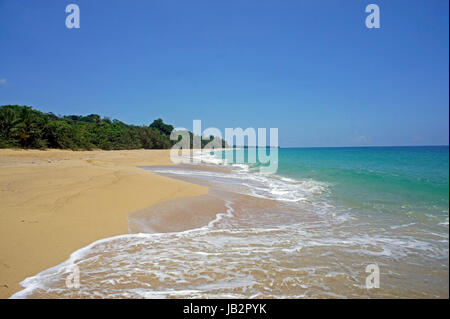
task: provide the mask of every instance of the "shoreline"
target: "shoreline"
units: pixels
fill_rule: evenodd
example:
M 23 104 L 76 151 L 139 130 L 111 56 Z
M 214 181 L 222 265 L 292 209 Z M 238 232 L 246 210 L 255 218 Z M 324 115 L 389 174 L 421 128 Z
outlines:
M 58 264 L 69 258 L 71 253 L 91 243 L 101 239 L 129 233 L 128 215 L 158 203 L 172 199 L 208 194 L 208 187 L 196 185 L 151 173 L 137 166 L 172 165 L 169 158 L 170 150 L 78 151 L 56 150 L 30 150 L 0 149 L 0 206 L 2 210 L 0 217 L 0 298 L 7 298 L 16 292 L 23 289 L 19 283 L 26 278 Z
M 418 228 L 403 217 L 390 223 L 392 231 L 388 230 L 383 219 L 373 219 L 362 210 L 355 214 L 338 206 L 326 196 L 327 186 L 313 180 L 299 180 L 286 177 L 260 175 L 239 166 L 231 168 L 206 158 L 206 164 L 173 165 L 161 164 L 169 158 L 163 151 L 154 151 L 150 154 L 143 151 L 119 151 L 73 155 L 69 166 L 73 171 L 78 161 L 88 161 L 84 170 L 92 167 L 115 171 L 114 177 L 139 170 L 147 178 L 156 176 L 202 188 L 204 192 L 189 196 L 175 196 L 116 217 L 127 221 L 128 231 L 118 235 L 105 235 L 71 251 L 69 257 L 29 276 L 23 283 L 26 289 L 12 297 L 17 298 L 130 298 L 229 297 L 244 298 L 255 296 L 266 298 L 342 298 L 346 297 L 369 298 L 424 298 L 448 296 L 448 289 L 437 284 L 448 276 L 448 247 L 442 246 L 442 236 L 438 234 L 422 235 L 426 229 Z M 364 271 L 369 259 L 391 272 L 383 274 L 383 288 L 379 290 L 359 290 L 367 275 Z M 77 264 L 88 277 L 83 276 L 83 292 L 66 288 L 64 272 L 66 265 Z M 33 157 L 34 163 L 26 162 L 16 154 L 10 154 L 9 165 L 36 167 L 55 164 L 46 163 L 37 155 Z M 91 226 L 105 228 L 111 217 L 105 214 Z M 113 200 L 128 201 L 120 184 Z M 0 177 L 4 166 L 8 166 L 8 156 L 0 157 Z M 410 277 L 411 281 L 405 282 L 395 274 Z M 2 193 L 13 186 L 0 184 Z M 103 210 L 94 206 L 92 216 Z M 158 182 L 156 191 L 160 192 L 162 183 Z M 77 210 L 68 213 L 73 217 Z M 125 189 L 136 186 L 134 182 Z M 97 204 L 96 197 L 90 203 Z M 447 259 L 442 255 L 447 250 Z

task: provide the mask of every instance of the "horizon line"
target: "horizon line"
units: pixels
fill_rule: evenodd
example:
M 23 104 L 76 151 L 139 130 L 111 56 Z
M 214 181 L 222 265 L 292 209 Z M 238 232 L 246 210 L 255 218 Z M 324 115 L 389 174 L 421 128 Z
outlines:
M 290 148 L 375 148 L 402 147 L 449 147 L 449 144 L 430 144 L 426 145 L 376 145 L 354 146 L 279 146 L 275 147 L 267 146 L 265 148 L 281 148 L 285 149 Z M 237 146 L 235 145 L 230 148 L 258 148 L 258 146 Z

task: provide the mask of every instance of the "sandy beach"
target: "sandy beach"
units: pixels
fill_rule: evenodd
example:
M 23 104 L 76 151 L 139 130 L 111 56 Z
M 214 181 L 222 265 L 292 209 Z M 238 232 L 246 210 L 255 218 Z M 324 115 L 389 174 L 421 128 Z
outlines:
M 330 185 L 316 180 L 261 174 L 243 165 L 222 165 L 216 156 L 207 152 L 202 154 L 202 164 L 171 165 L 168 151 L 158 150 L 72 152 L 51 150 L 45 151 L 1 150 L 0 155 L 0 196 L 1 218 L 0 277 L 1 297 L 28 298 L 327 298 L 448 298 L 448 266 L 448 219 L 429 219 L 425 225 L 410 222 L 411 217 L 405 214 L 386 221 L 381 213 L 374 215 L 361 209 L 354 211 L 330 197 L 334 190 Z M 380 265 L 381 289 L 365 289 L 366 267 L 370 263 Z M 72 264 L 79 266 L 81 290 L 66 285 L 66 271 Z M 285 150 L 280 155 L 286 162 L 293 151 Z M 293 150 L 308 158 L 308 150 Z M 326 159 L 332 150 L 320 150 Z
M 0 298 L 7 298 L 21 289 L 20 281 L 67 259 L 72 252 L 96 240 L 121 234 L 128 233 L 127 215 L 168 199 L 202 195 L 208 192 L 207 187 L 195 185 L 182 181 L 156 175 L 136 166 L 171 165 L 168 150 L 99 151 L 29 150 L 7 150 L 1 149 L 0 157 Z

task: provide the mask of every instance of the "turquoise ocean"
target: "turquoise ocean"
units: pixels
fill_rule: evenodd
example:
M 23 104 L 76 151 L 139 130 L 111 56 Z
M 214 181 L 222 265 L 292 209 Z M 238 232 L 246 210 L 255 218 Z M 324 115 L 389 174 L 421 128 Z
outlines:
M 398 219 L 421 224 L 425 226 L 448 225 L 449 207 L 449 146 L 420 146 L 418 147 L 367 147 L 313 148 L 284 148 L 278 149 L 278 166 L 277 175 L 303 181 L 308 180 L 321 182 L 327 184 L 327 197 L 337 205 L 360 214 L 365 214 L 377 219 L 390 220 L 394 223 Z M 232 164 L 237 164 L 238 152 L 244 152 L 244 162 L 248 162 L 248 149 L 241 150 L 217 152 L 215 156 L 226 159 L 226 152 L 234 152 Z M 262 164 L 258 162 L 254 164 L 248 164 L 250 172 L 256 172 Z M 448 233 L 448 229 L 436 228 Z

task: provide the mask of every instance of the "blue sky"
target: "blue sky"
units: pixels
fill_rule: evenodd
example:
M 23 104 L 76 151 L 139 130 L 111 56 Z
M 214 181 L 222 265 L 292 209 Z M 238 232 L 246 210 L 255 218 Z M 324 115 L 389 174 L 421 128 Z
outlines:
M 224 127 L 278 127 L 280 146 L 428 145 L 449 143 L 449 39 L 448 0 L 390 1 L 368 0 L 267 1 L 205 0 L 176 1 L 74 0 L 32 1 L 0 0 L 0 105 L 9 104 L 31 105 L 40 110 L 60 114 L 99 114 L 134 124 L 147 124 L 159 117 L 172 124 L 192 129 L 192 120 L 201 118 L 204 128 L 214 126 L 224 131 Z M 381 29 L 365 28 L 365 6 L 371 3 L 377 3 L 381 10 Z M 78 3 L 81 13 L 81 29 L 67 29 L 65 7 L 70 3 Z

